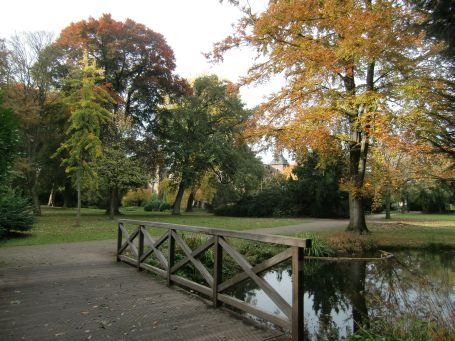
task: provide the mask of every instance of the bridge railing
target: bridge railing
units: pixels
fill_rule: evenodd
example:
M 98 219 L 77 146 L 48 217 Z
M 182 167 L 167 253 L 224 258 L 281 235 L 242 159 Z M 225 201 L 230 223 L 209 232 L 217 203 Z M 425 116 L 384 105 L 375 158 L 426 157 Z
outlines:
M 215 307 L 223 303 L 287 329 L 291 330 L 293 340 L 303 340 L 304 326 L 303 317 L 303 271 L 304 249 L 311 247 L 311 240 L 297 238 L 218 229 L 154 222 L 121 219 L 118 224 L 117 261 L 122 261 L 135 266 L 140 270 L 146 270 L 154 273 L 166 279 L 168 287 L 174 283 L 193 290 L 211 298 Z M 233 296 L 226 294 L 227 290 L 247 279 L 251 279 L 275 304 L 283 312 L 282 316 L 269 313 Z M 276 244 L 287 247 L 281 252 L 254 266 L 236 249 L 235 244 L 231 242 L 232 238 L 237 239 Z M 291 258 L 292 284 L 292 300 L 291 305 L 263 278 L 259 274 L 283 262 Z M 227 279 L 223 279 L 223 253 L 228 254 L 242 271 Z M 189 263 L 197 270 L 203 280 L 204 284 L 180 276 L 176 273 Z M 193 250 L 188 245 L 183 237 L 183 233 L 206 235 L 207 239 Z M 211 272 L 198 258 L 210 249 L 213 249 L 213 268 Z M 148 229 L 158 228 L 164 232 L 159 238 L 152 237 Z M 176 261 L 176 245 L 183 254 L 183 258 Z M 135 225 L 133 232 L 129 233 L 124 225 Z

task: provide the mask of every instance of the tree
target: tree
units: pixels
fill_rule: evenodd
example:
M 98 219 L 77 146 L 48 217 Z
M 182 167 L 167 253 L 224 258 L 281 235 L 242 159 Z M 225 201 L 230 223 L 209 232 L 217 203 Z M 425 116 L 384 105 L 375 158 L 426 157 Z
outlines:
M 193 87 L 193 95 L 188 97 L 175 107 L 160 116 L 159 127 L 163 145 L 163 152 L 167 154 L 173 180 L 179 184 L 173 208 L 173 214 L 180 214 L 180 206 L 184 191 L 198 183 L 208 169 L 216 171 L 224 164 L 234 144 L 235 140 L 241 128 L 249 113 L 244 110 L 238 95 L 238 90 L 228 82 L 221 81 L 215 76 L 206 76 L 195 79 Z
M 3 102 L 3 93 L 0 89 L 0 185 L 5 181 L 8 171 L 14 159 L 17 155 L 17 151 L 19 142 L 19 135 L 18 130 L 19 126 L 18 121 L 14 115 L 11 109 L 4 107 Z
M 445 55 L 449 57 L 455 55 L 455 19 L 454 21 L 455 13 L 455 7 L 452 1 L 448 0 L 415 0 L 411 2 L 421 11 L 425 14 L 425 19 L 418 25 L 425 30 L 428 37 L 430 38 L 434 38 L 440 41 L 444 41 L 446 44 L 442 52 Z
M 211 182 L 216 191 L 213 198 L 212 205 L 216 208 L 217 206 L 234 203 L 243 197 L 251 195 L 261 187 L 265 172 L 264 165 L 251 150 L 246 143 L 244 143 L 231 150 L 222 163 L 222 167 L 215 172 L 211 173 Z
M 45 57 L 47 49 L 51 43 L 53 37 L 47 32 L 34 32 L 14 36 L 8 43 L 9 50 L 7 54 L 7 80 L 5 90 L 5 101 L 19 119 L 20 123 L 20 133 L 21 137 L 20 154 L 17 165 L 23 176 L 23 181 L 32 199 L 35 213 L 40 215 L 40 204 L 38 194 L 38 188 L 41 172 L 50 155 L 44 152 L 47 148 L 49 124 L 53 120 L 48 120 L 46 107 L 52 104 L 56 96 L 49 96 L 50 84 L 50 75 L 47 71 L 50 65 L 50 58 Z
M 110 104 L 112 99 L 107 91 L 102 87 L 96 85 L 96 82 L 102 78 L 102 70 L 98 69 L 95 62 L 90 63 L 87 52 L 82 59 L 82 73 L 69 81 L 73 84 L 73 91 L 69 94 L 68 101 L 73 108 L 71 114 L 70 120 L 70 125 L 67 131 L 68 138 L 57 150 L 56 155 L 59 154 L 63 155 L 63 164 L 66 165 L 66 172 L 71 174 L 74 180 L 77 191 L 77 226 L 80 226 L 81 194 L 82 182 L 92 180 L 96 175 L 95 170 L 96 160 L 102 156 L 102 147 L 100 137 L 102 125 L 109 121 L 111 114 L 103 105 Z
M 107 204 L 109 216 L 112 220 L 114 215 L 120 213 L 118 208 L 122 195 L 126 193 L 128 189 L 130 189 L 144 186 L 149 179 L 149 173 L 145 171 L 137 157 L 128 147 L 128 140 L 129 136 L 132 132 L 131 120 L 119 113 L 113 115 L 113 118 L 106 129 L 114 129 L 116 134 L 107 134 L 107 136 L 118 136 L 115 140 L 111 139 L 109 140 L 105 139 L 103 149 L 103 155 L 98 162 L 97 169 L 97 173 L 100 177 L 101 181 L 101 189 L 108 194 L 109 201 Z
M 134 154 L 137 160 L 143 167 L 143 172 L 150 174 L 155 174 L 160 162 L 163 158 L 159 154 L 158 142 L 155 135 L 156 127 L 155 118 L 161 107 L 168 99 L 172 100 L 189 91 L 189 85 L 174 74 L 175 66 L 174 54 L 163 36 L 141 24 L 129 19 L 122 22 L 112 19 L 111 14 L 106 14 L 97 19 L 91 18 L 74 23 L 63 29 L 54 46 L 60 50 L 60 55 L 54 68 L 62 78 L 80 58 L 83 50 L 87 49 L 104 73 L 104 81 L 111 85 L 110 89 L 115 101 L 112 106 L 113 115 L 118 113 L 132 120 L 132 130 L 136 130 L 136 136 L 129 139 L 128 144 L 129 152 Z M 110 129 L 102 133 L 101 139 L 108 144 L 112 141 L 123 139 L 115 129 Z M 120 193 L 109 191 L 107 201 L 115 203 L 114 211 L 118 212 L 118 201 L 112 196 L 120 197 Z
M 0 86 L 4 86 L 8 81 L 9 75 L 9 69 L 8 60 L 9 52 L 3 39 L 0 39 Z
M 262 82 L 275 75 L 283 75 L 286 81 L 281 90 L 260 107 L 259 116 L 255 117 L 256 133 L 274 135 L 281 145 L 299 153 L 309 150 L 317 151 L 322 160 L 332 157 L 334 151 L 343 150 L 349 159 L 347 186 L 349 193 L 350 222 L 347 229 L 362 233 L 367 231 L 362 202 L 370 145 L 376 141 L 392 133 L 391 128 L 404 121 L 419 118 L 420 112 L 401 107 L 404 94 L 403 90 L 429 64 L 422 63 L 422 57 L 429 51 L 422 43 L 423 37 L 409 28 L 420 20 L 419 14 L 403 2 L 394 0 L 378 1 L 366 0 L 344 1 L 291 1 L 277 0 L 270 3 L 265 11 L 258 14 L 253 12 L 249 6 L 242 7 L 244 16 L 239 22 L 233 35 L 215 45 L 212 57 L 216 60 L 221 60 L 225 51 L 243 45 L 253 47 L 260 57 L 244 79 L 244 83 Z

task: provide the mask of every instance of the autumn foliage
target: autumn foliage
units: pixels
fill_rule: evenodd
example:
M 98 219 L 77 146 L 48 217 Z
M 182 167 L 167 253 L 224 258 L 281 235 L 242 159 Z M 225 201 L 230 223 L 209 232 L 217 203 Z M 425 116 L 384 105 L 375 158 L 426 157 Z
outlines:
M 244 84 L 266 81 L 275 75 L 284 78 L 284 84 L 279 92 L 272 95 L 259 109 L 251 125 L 251 135 L 273 137 L 279 146 L 290 149 L 299 155 L 315 150 L 321 158 L 321 166 L 343 155 L 349 160 L 347 176 L 343 184 L 350 197 L 350 223 L 347 229 L 359 232 L 367 231 L 362 205 L 362 198 L 370 188 L 365 188 L 368 163 L 372 148 L 400 148 L 404 145 L 415 153 L 428 151 L 428 145 L 417 137 L 417 128 L 429 123 L 421 106 L 415 104 L 415 96 L 410 96 L 411 92 L 419 87 L 419 79 L 431 72 L 433 67 L 428 58 L 436 53 L 440 47 L 424 40 L 424 34 L 413 29 L 423 20 L 422 15 L 404 2 L 392 0 L 381 1 L 363 0 L 337 1 L 271 1 L 265 11 L 256 14 L 248 5 L 239 5 L 244 15 L 237 25 L 233 34 L 215 45 L 211 58 L 220 61 L 227 50 L 242 46 L 249 46 L 257 52 L 257 60 L 243 80 Z

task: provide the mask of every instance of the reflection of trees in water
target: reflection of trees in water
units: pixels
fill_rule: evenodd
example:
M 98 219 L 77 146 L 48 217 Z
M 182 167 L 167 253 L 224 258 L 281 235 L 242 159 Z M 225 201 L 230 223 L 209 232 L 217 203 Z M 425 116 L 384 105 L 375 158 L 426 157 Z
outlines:
M 368 327 L 368 311 L 365 296 L 365 285 L 366 261 L 344 262 L 339 262 L 317 261 L 310 260 L 305 263 L 305 292 L 313 298 L 313 308 L 316 314 L 319 318 L 319 325 L 318 338 L 329 338 L 328 336 L 333 333 L 333 322 L 331 314 L 332 310 L 336 312 L 346 311 L 352 306 L 353 328 L 355 331 L 359 326 L 364 327 Z
M 449 322 L 455 320 L 455 307 L 449 296 L 455 294 L 455 266 L 454 253 L 404 252 L 399 255 L 398 260 L 386 261 L 351 261 L 339 262 L 306 260 L 304 266 L 305 278 L 304 283 L 305 291 L 313 300 L 313 309 L 319 320 L 319 328 L 313 338 L 327 340 L 336 338 L 332 313 L 352 312 L 353 325 L 351 330 L 355 331 L 361 328 L 369 328 L 381 335 L 387 328 L 391 329 L 400 324 L 412 323 L 417 318 L 432 321 L 435 338 L 442 338 L 447 334 L 435 334 L 440 326 L 444 325 L 455 333 Z M 251 304 L 258 304 L 257 287 L 253 281 L 247 280 L 229 290 L 229 294 L 244 300 Z M 284 274 L 291 276 L 289 263 L 285 263 L 273 268 L 273 274 L 279 283 L 282 282 Z
M 392 328 L 401 324 L 401 330 L 394 333 L 404 333 L 423 321 L 427 324 L 422 332 L 428 333 L 437 339 L 444 338 L 447 332 L 455 334 L 455 305 L 451 296 L 455 295 L 454 266 L 454 260 L 453 253 L 435 253 L 410 251 L 401 253 L 397 258 L 389 262 L 375 262 L 369 266 L 367 277 L 367 289 L 370 309 L 370 315 L 374 321 L 377 329 Z

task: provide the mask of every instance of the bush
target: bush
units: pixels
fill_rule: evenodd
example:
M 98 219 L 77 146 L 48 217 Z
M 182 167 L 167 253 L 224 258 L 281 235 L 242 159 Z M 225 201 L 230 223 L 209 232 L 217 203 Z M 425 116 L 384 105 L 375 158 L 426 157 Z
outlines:
M 322 257 L 332 256 L 336 253 L 329 244 L 314 233 L 304 232 L 305 233 L 300 233 L 295 236 L 303 239 L 311 239 L 311 248 L 305 249 L 305 253 L 307 256 Z
M 144 210 L 147 211 L 155 211 L 159 210 L 162 203 L 161 201 L 157 200 L 151 200 L 144 206 Z
M 32 207 L 28 199 L 21 197 L 9 189 L 1 194 L 0 199 L 0 236 L 11 230 L 22 231 L 27 231 L 31 229 L 35 220 Z
M 133 190 L 129 190 L 126 195 L 122 198 L 122 206 L 135 206 L 139 207 L 144 206 L 151 196 L 151 192 L 150 189 L 135 189 Z
M 161 202 L 160 206 L 159 207 L 159 211 L 161 212 L 172 209 L 172 205 L 169 204 L 165 202 Z

